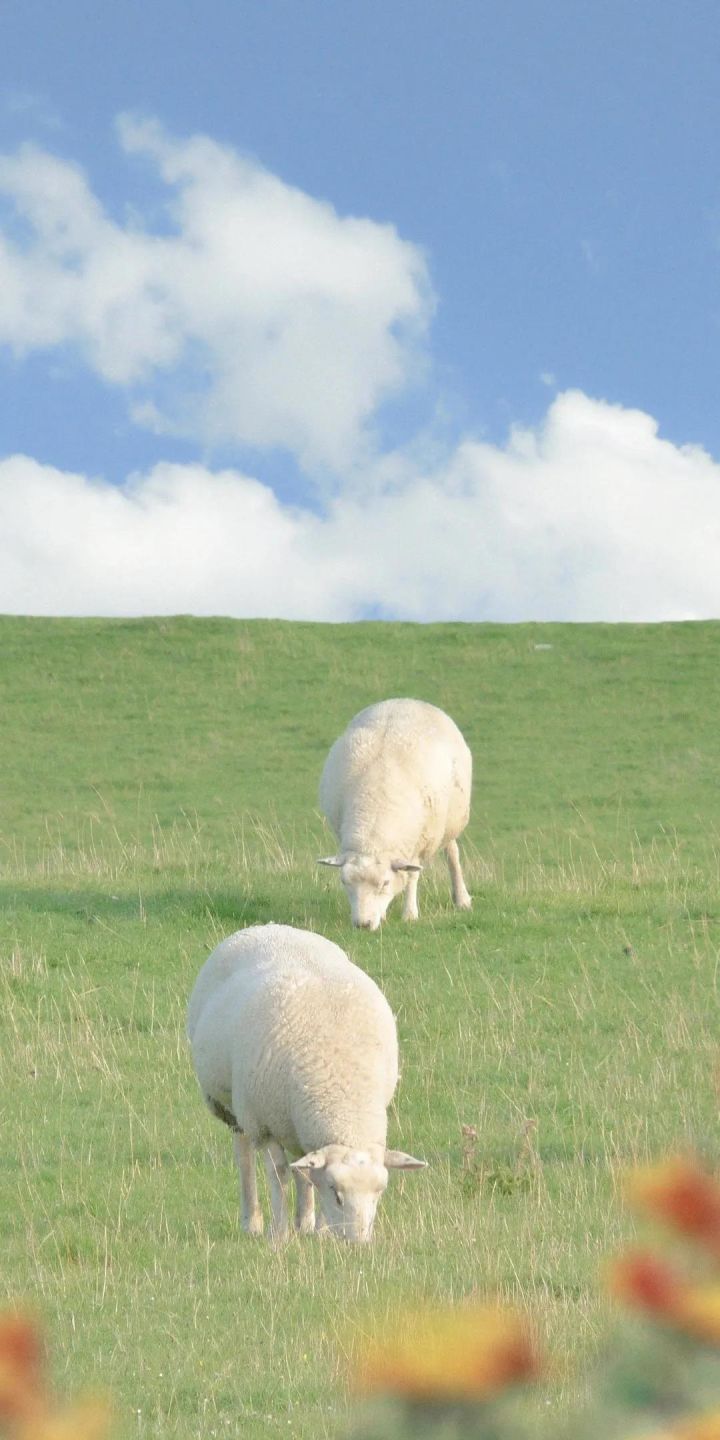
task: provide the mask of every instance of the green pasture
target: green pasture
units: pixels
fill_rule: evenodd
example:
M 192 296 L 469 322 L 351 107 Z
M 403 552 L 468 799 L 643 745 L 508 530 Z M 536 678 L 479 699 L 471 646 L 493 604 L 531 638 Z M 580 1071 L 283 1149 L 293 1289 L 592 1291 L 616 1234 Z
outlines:
M 344 1424 L 347 1368 L 373 1320 L 406 1305 L 500 1294 L 530 1311 L 553 1357 L 551 1384 L 530 1403 L 539 1428 L 552 1429 L 584 1390 L 583 1370 L 614 1322 L 598 1281 L 603 1261 L 633 1234 L 620 1197 L 625 1167 L 688 1144 L 717 1157 L 720 1080 L 719 1001 L 720 625 L 614 626 L 316 625 L 218 620 L 85 621 L 0 619 L 0 1276 L 4 1301 L 28 1303 L 44 1318 L 60 1392 L 108 1388 L 116 1401 L 119 1437 L 338 1436 Z M 188 1061 L 183 1014 L 194 976 L 215 942 L 238 927 L 271 919 L 322 931 L 380 982 L 398 1016 L 403 1073 L 391 1121 L 391 1143 L 428 1158 L 428 1171 L 391 1179 L 371 1247 L 345 1247 L 310 1237 L 277 1250 L 241 1235 L 229 1135 L 203 1108 Z M 338 878 L 313 862 L 333 844 L 316 809 L 317 782 L 326 749 L 358 708 L 388 696 L 415 695 L 443 706 L 459 723 L 475 755 L 474 813 L 462 847 L 474 911 L 454 913 L 442 859 L 420 881 L 420 924 L 405 926 L 394 912 L 379 934 L 353 932 Z

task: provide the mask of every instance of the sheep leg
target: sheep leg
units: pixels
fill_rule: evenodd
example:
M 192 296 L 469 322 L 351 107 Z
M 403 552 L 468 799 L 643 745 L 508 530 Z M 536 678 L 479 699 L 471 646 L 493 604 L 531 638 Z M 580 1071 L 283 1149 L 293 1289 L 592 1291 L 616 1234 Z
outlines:
M 457 841 L 452 839 L 446 847 L 446 853 L 451 880 L 453 900 L 456 907 L 462 909 L 472 909 L 472 899 L 465 885 L 461 867 Z
M 239 1131 L 233 1131 L 233 1147 L 235 1159 L 238 1167 L 240 1187 L 241 1221 L 243 1230 L 255 1236 L 263 1233 L 263 1217 L 258 1198 L 255 1153 L 253 1145 L 245 1134 Z
M 296 1204 L 295 1226 L 299 1233 L 304 1234 L 314 1233 L 315 1228 L 315 1207 L 314 1188 L 311 1182 L 299 1172 L 295 1172 Z
M 417 893 L 419 877 L 419 871 L 408 871 L 404 895 L 402 916 L 403 920 L 415 920 L 419 918 L 419 913 L 417 901 Z
M 273 1217 L 271 1231 L 273 1240 L 279 1241 L 286 1238 L 289 1226 L 288 1209 L 288 1197 L 289 1167 L 283 1147 L 277 1141 L 270 1141 L 265 1151 L 265 1164 L 270 1188 Z

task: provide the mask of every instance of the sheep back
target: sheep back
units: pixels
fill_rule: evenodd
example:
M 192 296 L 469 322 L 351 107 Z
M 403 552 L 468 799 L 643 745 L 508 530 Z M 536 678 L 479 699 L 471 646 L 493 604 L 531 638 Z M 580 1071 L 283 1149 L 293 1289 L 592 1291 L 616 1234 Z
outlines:
M 469 819 L 472 778 L 472 755 L 456 723 L 437 706 L 413 699 L 391 699 L 372 705 L 357 714 L 329 751 L 320 781 L 320 805 L 341 843 L 342 850 L 363 853 L 396 853 L 399 858 L 426 860 L 463 831 Z
M 397 1083 L 397 1042 L 395 1021 L 387 1001 L 373 980 L 350 961 L 341 948 L 322 936 L 288 926 L 269 924 L 235 932 L 214 950 L 202 968 L 190 998 L 187 1025 L 197 1076 L 204 1098 L 216 1112 L 224 1110 L 257 1145 L 274 1138 L 291 1153 L 301 1154 L 334 1142 L 362 1148 L 386 1142 L 386 1110 Z

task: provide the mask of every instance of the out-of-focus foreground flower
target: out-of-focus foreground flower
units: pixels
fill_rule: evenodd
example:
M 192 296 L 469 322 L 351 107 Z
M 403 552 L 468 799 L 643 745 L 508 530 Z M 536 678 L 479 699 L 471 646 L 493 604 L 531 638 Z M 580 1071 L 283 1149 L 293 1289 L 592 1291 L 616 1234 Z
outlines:
M 720 1258 L 720 1184 L 694 1160 L 676 1157 L 652 1167 L 638 1170 L 631 1175 L 627 1187 L 628 1198 L 631 1204 L 652 1216 L 660 1219 L 678 1232 L 694 1239 L 710 1250 L 716 1258 Z
M 540 1367 L 535 1345 L 525 1321 L 514 1312 L 498 1308 L 461 1306 L 453 1309 L 431 1311 L 403 1317 L 392 1329 L 376 1337 L 367 1348 L 355 1374 L 355 1386 L 361 1393 L 390 1394 L 424 1402 L 483 1401 L 514 1383 L 536 1378 Z
M 43 1347 L 37 1326 L 30 1318 L 14 1314 L 0 1315 L 0 1433 L 16 1440 L 104 1440 L 109 1432 L 110 1415 L 107 1403 L 96 1399 L 87 1399 L 65 1408 L 58 1408 L 49 1395 L 46 1384 Z
M 686 1417 L 671 1428 L 645 1436 L 643 1440 L 720 1440 L 720 1410 L 716 1409 L 697 1416 Z
M 651 1254 L 635 1253 L 619 1258 L 610 1269 L 610 1287 L 615 1296 L 633 1307 L 644 1311 L 662 1323 L 666 1323 L 710 1345 L 720 1346 L 720 1288 L 719 1284 L 699 1285 L 689 1283 L 663 1261 Z
M 22 1419 L 41 1407 L 44 1402 L 44 1382 L 42 1346 L 36 1329 L 31 1320 L 19 1315 L 8 1314 L 0 1317 L 0 1426 L 7 1428 L 18 1424 Z

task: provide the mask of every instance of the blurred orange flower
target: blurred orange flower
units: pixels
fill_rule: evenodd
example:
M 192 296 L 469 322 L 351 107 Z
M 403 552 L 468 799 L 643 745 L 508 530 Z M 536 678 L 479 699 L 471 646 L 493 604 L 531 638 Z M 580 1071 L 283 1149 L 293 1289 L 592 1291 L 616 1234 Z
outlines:
M 42 1406 L 44 1398 L 43 1350 L 35 1324 L 29 1317 L 9 1313 L 0 1316 L 0 1422 L 18 1422 L 21 1418 L 34 1413 Z
M 720 1345 L 720 1285 L 701 1286 L 690 1284 L 655 1256 L 641 1253 L 634 1253 L 618 1259 L 610 1269 L 610 1289 L 616 1297 L 663 1320 L 709 1344 Z
M 630 1202 L 646 1212 L 659 1218 L 680 1232 L 700 1241 L 720 1255 L 720 1184 L 694 1161 L 677 1157 L 656 1166 L 636 1171 L 629 1179 L 627 1191 Z
M 609 1270 L 609 1284 L 611 1292 L 619 1299 L 637 1307 L 665 1317 L 674 1317 L 687 1283 L 661 1260 L 653 1255 L 642 1252 L 633 1252 L 614 1261 Z
M 485 1398 L 515 1382 L 532 1378 L 538 1374 L 539 1363 L 535 1347 L 524 1321 L 513 1312 L 494 1308 L 472 1308 L 468 1306 L 408 1316 L 383 1337 L 377 1337 L 367 1349 L 356 1373 L 356 1388 L 363 1392 L 390 1393 L 420 1400 L 476 1400 Z
M 0 1432 L 12 1436 L 14 1440 L 106 1440 L 111 1416 L 107 1404 L 100 1400 L 88 1399 L 64 1410 L 58 1410 L 50 1403 L 45 1386 L 44 1353 L 38 1328 L 33 1320 L 23 1315 L 0 1314 Z

